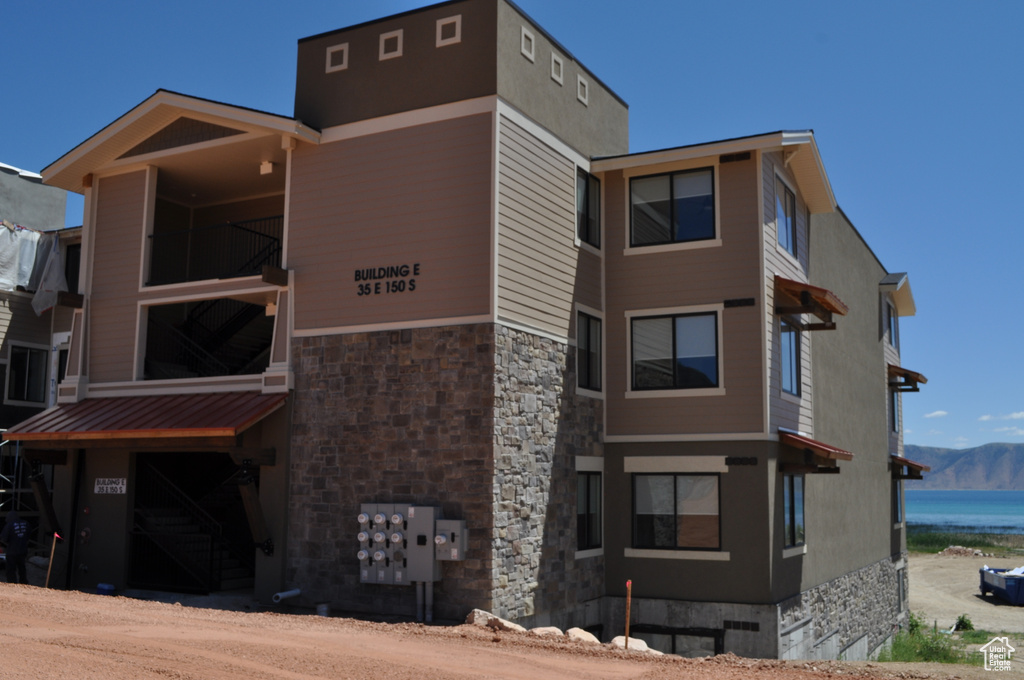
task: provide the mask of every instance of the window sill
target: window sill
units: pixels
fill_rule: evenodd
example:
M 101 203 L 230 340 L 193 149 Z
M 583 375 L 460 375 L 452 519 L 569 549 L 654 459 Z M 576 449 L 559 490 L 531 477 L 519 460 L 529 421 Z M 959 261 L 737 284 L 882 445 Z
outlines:
M 801 555 L 805 555 L 807 552 L 807 548 L 806 543 L 802 545 L 794 546 L 789 548 L 785 548 L 782 555 L 783 559 L 787 559 L 793 557 Z
M 712 551 L 682 550 L 666 550 L 644 549 L 626 548 L 624 551 L 624 557 L 629 558 L 645 558 L 679 560 L 722 561 L 730 561 L 730 552 Z
M 799 267 L 803 267 L 798 257 L 792 253 L 776 241 L 775 245 L 777 252 L 785 258 L 791 263 Z
M 795 404 L 799 405 L 803 405 L 803 399 L 802 395 L 796 395 L 786 391 L 780 389 L 780 393 L 782 400 Z
M 603 391 L 595 390 L 588 388 L 581 387 L 577 386 L 576 391 L 577 396 L 582 396 L 602 400 L 605 398 Z
M 593 254 L 599 257 L 603 256 L 601 248 L 576 237 L 574 245 L 579 249 Z
M 604 552 L 603 547 L 598 548 L 576 551 L 574 555 L 575 560 L 580 560 L 603 556 Z
M 715 238 L 706 240 L 677 243 L 654 245 L 645 245 L 629 246 L 622 251 L 625 256 L 672 252 L 719 247 L 723 246 L 721 238 Z
M 625 398 L 632 399 L 665 398 L 687 397 L 726 396 L 726 390 L 723 386 L 717 388 L 675 389 L 647 390 L 630 390 L 625 393 Z
M 893 524 L 893 530 L 896 531 L 902 530 L 904 528 L 904 524 L 902 521 Z

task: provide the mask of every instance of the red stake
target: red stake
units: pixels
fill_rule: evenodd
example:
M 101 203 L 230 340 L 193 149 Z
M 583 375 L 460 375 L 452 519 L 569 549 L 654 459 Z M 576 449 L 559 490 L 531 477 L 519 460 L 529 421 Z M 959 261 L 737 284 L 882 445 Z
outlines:
M 626 607 L 625 636 L 625 649 L 628 650 L 629 638 L 630 611 L 631 609 L 631 580 L 627 580 L 626 585 L 627 590 Z

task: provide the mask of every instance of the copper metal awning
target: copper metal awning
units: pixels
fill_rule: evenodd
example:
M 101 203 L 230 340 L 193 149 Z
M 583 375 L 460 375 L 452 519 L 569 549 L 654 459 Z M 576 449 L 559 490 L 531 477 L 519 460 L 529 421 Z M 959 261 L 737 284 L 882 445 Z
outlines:
M 926 384 L 928 379 L 921 374 L 901 367 L 893 364 L 889 364 L 888 369 L 889 385 L 892 390 L 902 392 L 916 392 L 920 391 L 919 384 Z
M 282 406 L 288 394 L 268 394 L 244 392 L 99 398 L 87 399 L 77 403 L 58 405 L 8 429 L 3 435 L 4 440 L 19 442 L 34 449 L 66 449 L 108 446 L 172 446 L 182 444 L 194 447 L 215 445 L 222 448 L 236 446 L 238 435 Z
M 901 479 L 923 479 L 922 473 L 930 471 L 930 466 L 925 465 L 896 455 L 891 455 L 891 466 L 894 478 Z
M 836 462 L 842 460 L 852 460 L 855 454 L 828 444 L 791 432 L 779 431 L 779 440 L 781 444 L 792 447 L 803 452 L 803 458 L 798 460 L 782 458 L 780 462 L 780 471 L 784 472 L 804 474 L 825 473 L 837 474 L 841 471 Z
M 775 275 L 776 294 L 776 314 L 786 317 L 791 324 L 803 330 L 835 330 L 835 324 L 832 318 L 832 314 L 846 315 L 849 311 L 847 306 L 832 292 L 827 289 Z M 799 317 L 806 314 L 818 317 L 820 323 L 808 324 L 802 323 Z M 796 305 L 781 304 L 778 293 L 785 295 L 797 303 Z
M 852 460 L 855 454 L 839 448 L 798 434 L 786 432 L 779 432 L 779 438 L 781 443 L 800 449 L 808 449 L 817 456 L 833 460 Z

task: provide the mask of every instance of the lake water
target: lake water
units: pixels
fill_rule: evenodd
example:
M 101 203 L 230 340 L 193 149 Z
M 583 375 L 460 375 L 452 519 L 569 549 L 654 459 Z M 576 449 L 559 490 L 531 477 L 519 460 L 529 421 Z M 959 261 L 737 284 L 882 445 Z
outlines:
M 932 525 L 936 527 L 973 532 L 1006 533 L 1024 533 L 1024 490 L 995 491 L 955 490 L 919 490 L 907 488 L 905 492 L 906 516 L 908 525 Z

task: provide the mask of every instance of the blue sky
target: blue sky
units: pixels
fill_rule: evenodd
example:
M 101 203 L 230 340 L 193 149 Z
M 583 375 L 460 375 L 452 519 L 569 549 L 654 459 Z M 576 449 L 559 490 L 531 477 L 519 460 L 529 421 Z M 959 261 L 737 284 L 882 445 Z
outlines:
M 929 378 L 921 393 L 904 396 L 905 440 L 914 444 L 959 448 L 995 441 L 1024 442 L 1024 363 L 1019 350 L 1024 332 L 1024 221 L 1018 201 L 1024 182 L 1024 3 L 1009 0 L 969 3 L 948 0 L 839 3 L 692 2 L 681 0 L 520 0 L 516 3 L 630 105 L 631 151 L 642 151 L 788 129 L 813 129 L 837 200 L 890 272 L 909 271 L 918 316 L 901 320 L 903 365 Z M 5 57 L 0 65 L 0 162 L 37 172 L 161 88 L 286 115 L 292 114 L 297 39 L 430 4 L 422 0 L 240 1 L 180 0 L 174 3 L 102 0 L 95 2 L 0 2 Z M 81 224 L 81 200 L 69 202 L 69 224 Z

